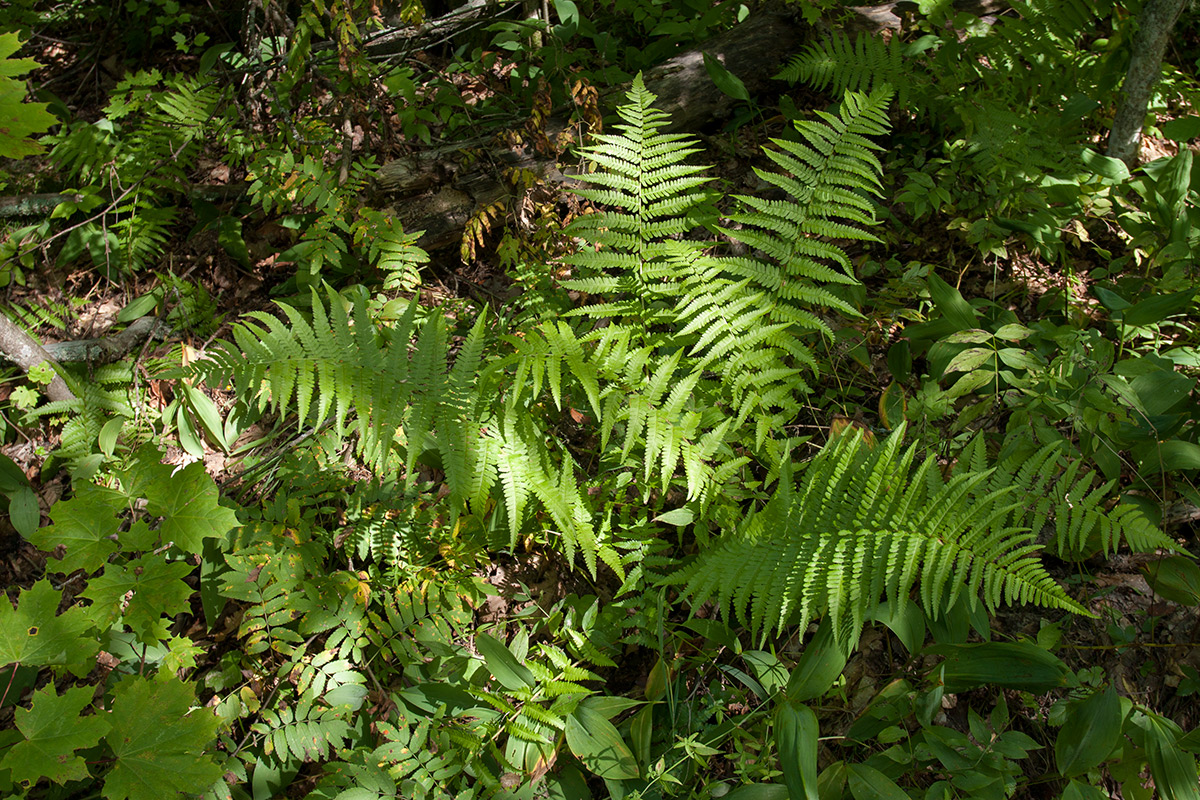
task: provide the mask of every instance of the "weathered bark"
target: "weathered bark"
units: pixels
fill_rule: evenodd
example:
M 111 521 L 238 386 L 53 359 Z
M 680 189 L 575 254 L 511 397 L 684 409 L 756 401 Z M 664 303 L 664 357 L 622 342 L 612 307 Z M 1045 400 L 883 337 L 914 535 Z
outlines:
M 94 364 L 110 363 L 126 355 L 156 333 L 161 335 L 170 328 L 155 317 L 143 317 L 133 322 L 123 330 L 113 334 L 91 339 L 48 343 L 42 346 L 50 358 L 58 362 L 88 362 Z
M 0 352 L 26 372 L 38 365 L 48 361 L 52 365 L 56 364 L 43 347 L 4 314 L 0 313 Z M 62 378 L 57 375 L 46 388 L 46 394 L 52 401 L 75 400 L 75 396 Z
M 0 218 L 19 216 L 43 217 L 51 213 L 60 203 L 70 200 L 78 201 L 82 199 L 82 195 L 71 193 L 45 193 L 39 194 L 0 197 Z
M 1162 58 L 1172 29 L 1187 0 L 1147 0 L 1136 21 L 1137 28 L 1131 43 L 1131 59 L 1123 85 L 1108 143 L 1107 156 L 1119 159 L 1131 168 L 1138 165 L 1142 128 L 1151 95 L 1160 75 Z
M 0 218 L 21 216 L 32 217 L 44 217 L 52 213 L 59 204 L 68 201 L 79 202 L 83 196 L 77 193 L 44 193 L 26 195 L 0 196 Z M 184 193 L 189 198 L 202 200 L 215 203 L 229 201 L 245 195 L 249 190 L 250 182 L 239 182 L 231 184 L 198 184 L 187 187 Z

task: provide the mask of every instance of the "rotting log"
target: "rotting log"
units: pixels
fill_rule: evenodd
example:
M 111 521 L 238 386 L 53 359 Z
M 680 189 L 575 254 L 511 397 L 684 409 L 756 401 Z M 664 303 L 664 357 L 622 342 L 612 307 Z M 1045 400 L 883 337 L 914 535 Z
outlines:
M 7 315 L 0 313 L 0 354 L 2 354 L 26 372 L 43 363 L 49 363 L 52 367 L 56 363 L 43 347 L 18 325 L 11 321 Z M 45 388 L 46 396 L 53 401 L 69 401 L 77 398 L 60 375 L 56 375 Z
M 531 145 L 511 146 L 496 137 L 428 148 L 382 164 L 375 181 L 380 200 L 393 206 L 406 230 L 425 232 L 418 245 L 431 252 L 458 245 L 467 222 L 476 211 L 513 193 L 504 173 L 514 169 L 530 170 L 552 189 L 570 185 L 572 166 L 536 152 Z M 738 26 L 645 72 L 644 79 L 648 90 L 659 96 L 656 105 L 670 114 L 674 131 L 710 132 L 730 118 L 742 103 L 717 90 L 703 62 L 706 53 L 743 81 L 751 97 L 775 94 L 783 87 L 771 77 L 813 36 L 813 29 L 791 16 L 775 11 L 754 15 Z M 876 33 L 887 28 L 900 28 L 904 2 L 851 8 L 847 30 Z M 988 20 L 1009 7 L 1005 0 L 956 0 L 954 7 Z M 546 137 L 553 141 L 567 126 L 567 119 L 555 116 L 546 122 Z M 608 109 L 619 103 L 626 85 L 607 92 L 600 101 Z M 485 154 L 464 166 L 458 155 L 471 147 Z
M 532 145 L 507 146 L 498 139 L 483 139 L 426 149 L 385 163 L 377 174 L 376 187 L 380 195 L 395 208 L 406 230 L 426 231 L 419 244 L 431 252 L 458 244 L 465 225 L 478 208 L 487 206 L 512 193 L 511 184 L 505 181 L 505 173 L 515 169 L 530 170 L 551 187 L 569 183 L 571 168 L 535 151 Z M 789 16 L 776 13 L 756 15 L 735 28 L 644 73 L 647 88 L 659 97 L 656 105 L 670 114 L 674 130 L 705 130 L 730 118 L 740 102 L 718 91 L 703 64 L 706 53 L 743 81 L 752 96 L 778 89 L 771 78 L 804 41 L 805 27 Z M 470 147 L 483 149 L 487 155 L 463 167 L 455 155 Z M 568 125 L 564 118 L 551 118 L 546 125 L 547 138 L 553 141 Z M 618 87 L 601 101 L 611 107 L 627 87 Z

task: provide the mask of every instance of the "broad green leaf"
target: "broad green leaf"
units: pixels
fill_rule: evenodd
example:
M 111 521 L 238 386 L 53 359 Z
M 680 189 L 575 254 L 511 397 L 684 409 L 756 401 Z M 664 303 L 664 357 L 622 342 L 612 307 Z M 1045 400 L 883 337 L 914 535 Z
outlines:
M 189 455 L 197 459 L 202 459 L 205 454 L 205 449 L 200 432 L 195 426 L 185 404 L 181 403 L 176 407 L 175 424 L 176 433 L 181 447 Z
M 607 719 L 611 719 L 632 708 L 644 706 L 644 701 L 617 696 L 601 695 L 592 695 L 582 699 L 581 704 L 598 713 Z
M 1171 316 L 1186 312 L 1192 305 L 1195 291 L 1187 291 L 1155 296 L 1139 302 L 1121 312 L 1120 321 L 1128 325 L 1141 326 L 1157 323 Z
M 988 642 L 980 644 L 939 645 L 925 649 L 927 653 L 947 655 L 947 659 L 943 665 L 945 691 L 953 693 L 988 685 L 1038 692 L 1042 692 L 1061 686 L 1067 672 L 1065 665 L 1051 653 L 1033 644 L 1024 642 Z
M 686 506 L 671 510 L 655 517 L 654 521 L 681 527 L 689 525 L 694 521 L 694 511 Z
M 241 220 L 231 216 L 223 216 L 218 224 L 218 242 L 227 253 L 244 267 L 251 267 L 252 261 L 244 239 Z
M 1085 147 L 1082 153 L 1082 161 L 1096 174 L 1117 182 L 1126 181 L 1130 176 L 1128 166 L 1118 159 L 1102 155 Z
M 1176 439 L 1172 439 L 1161 443 L 1156 443 L 1138 462 L 1143 471 L 1150 470 L 1161 472 L 1196 469 L 1200 468 L 1200 446 L 1194 443 Z
M 40 524 L 41 516 L 40 509 L 36 495 L 30 487 L 22 487 L 11 493 L 9 500 L 9 515 L 12 526 L 19 534 L 28 539 L 37 531 Z
M 1007 366 L 1016 369 L 1027 369 L 1036 370 L 1042 366 L 1036 355 L 1030 352 L 1014 348 L 1003 348 L 998 351 L 998 355 L 1001 361 Z
M 99 448 L 104 455 L 111 457 L 115 449 L 120 434 L 123 429 L 126 419 L 119 417 L 115 417 L 107 422 L 102 428 L 97 438 Z
M 832 626 L 827 618 L 822 620 L 815 635 L 804 651 L 792 672 L 785 692 L 788 699 L 797 702 L 803 702 L 821 697 L 832 686 L 846 665 L 847 657 L 835 641 Z
M 1108 310 L 1114 312 L 1119 312 L 1132 307 L 1131 303 L 1113 291 L 1101 286 L 1094 286 L 1092 290 L 1094 294 L 1104 307 Z
M 864 764 L 851 764 L 847 766 L 848 774 L 848 782 L 851 793 L 855 800 L 909 800 L 908 795 L 902 790 L 889 778 L 881 772 Z
M 637 778 L 639 774 L 637 762 L 631 750 L 621 737 L 615 726 L 597 712 L 585 706 L 579 706 L 566 720 L 565 736 L 569 749 L 587 768 L 598 776 L 607 780 L 621 780 Z
M 929 290 L 932 300 L 944 317 L 953 324 L 960 331 L 978 328 L 978 315 L 957 289 L 951 286 L 937 275 L 931 272 L 928 279 Z
M 906 417 L 907 405 L 905 390 L 899 383 L 892 381 L 881 395 L 878 405 L 880 420 L 884 427 L 891 431 L 904 422 Z
M 996 373 L 986 369 L 979 369 L 962 375 L 947 392 L 947 397 L 954 398 L 960 397 L 970 393 L 983 386 L 994 381 Z
M 1166 167 L 1155 175 L 1155 187 L 1166 208 L 1173 217 L 1183 211 L 1190 188 L 1193 157 L 1190 149 L 1185 147 L 1167 160 Z M 1147 165 L 1146 171 L 1150 172 L 1153 165 Z
M 785 667 L 774 654 L 765 651 L 755 650 L 747 650 L 740 655 L 750 665 L 759 681 L 769 695 L 773 695 L 785 687 L 789 679 L 789 674 Z
M 161 531 L 163 542 L 173 542 L 186 553 L 200 553 L 205 539 L 219 539 L 238 526 L 238 514 L 217 503 L 217 486 L 204 470 L 204 464 L 195 462 L 171 476 L 169 466 L 165 477 L 160 470 L 155 480 L 146 485 L 138 496 L 146 498 L 146 511 L 163 519 Z
M 144 641 L 153 641 L 161 638 L 163 615 L 168 617 L 190 610 L 189 602 L 193 589 L 183 580 L 194 568 L 184 561 L 165 562 L 162 555 L 147 554 L 123 565 L 109 564 L 102 574 L 90 580 L 86 589 L 79 595 L 93 601 L 96 618 L 115 619 L 119 614 L 125 623 Z
M 840 800 L 844 794 L 847 777 L 847 764 L 840 760 L 824 768 L 818 777 L 818 792 L 821 800 Z
M 1081 702 L 1069 706 L 1064 726 L 1060 729 L 1055 745 L 1055 757 L 1060 774 L 1069 777 L 1083 774 L 1100 764 L 1111 752 L 1120 738 L 1122 726 L 1121 705 L 1114 687 L 1110 686 L 1106 691 L 1097 691 Z
M 215 443 L 221 446 L 225 450 L 230 450 L 230 444 L 224 440 L 224 423 L 214 402 L 205 394 L 195 387 L 182 383 L 179 387 L 188 406 L 192 412 L 199 420 L 203 428 Z
M 1141 401 L 1141 407 L 1151 416 L 1168 413 L 1186 398 L 1195 386 L 1195 380 L 1172 369 L 1158 368 L 1133 376 L 1129 383 L 1131 390 L 1135 392 Z M 1139 359 L 1140 363 L 1148 359 Z
M 748 784 L 737 787 L 724 796 L 722 800 L 789 800 L 790 794 L 788 789 L 785 785 L 777 784 L 760 784 Z
M 1020 341 L 1034 334 L 1033 330 L 1017 323 L 1011 323 L 1001 326 L 995 333 L 995 338 L 1005 341 L 1013 342 Z
M 889 370 L 896 382 L 905 383 L 911 375 L 912 367 L 912 350 L 911 343 L 906 339 L 901 339 L 890 347 L 887 354 L 887 362 Z
M 117 315 L 117 321 L 124 323 L 130 323 L 152 312 L 161 300 L 161 291 L 157 290 L 150 293 L 142 295 L 129 302 Z
M 49 513 L 53 524 L 44 527 L 30 537 L 30 541 L 42 550 L 53 553 L 59 546 L 63 548 L 62 561 L 57 564 L 50 562 L 50 568 L 67 574 L 81 568 L 90 572 L 102 567 L 117 547 L 111 537 L 118 533 L 122 523 L 117 513 L 125 504 L 125 500 L 119 492 L 85 482 L 77 488 L 74 496 L 67 500 L 61 500 L 52 506 Z
M 946 375 L 957 372 L 970 372 L 983 364 L 992 360 L 995 354 L 991 348 L 969 348 L 957 354 L 946 367 L 943 374 Z
M 99 649 L 99 644 L 91 633 L 93 624 L 83 607 L 74 606 L 61 615 L 56 614 L 62 599 L 62 593 L 52 587 L 49 580 L 41 580 L 20 594 L 18 607 L 14 610 L 8 601 L 0 602 L 0 666 L 18 662 L 27 666 L 65 666 L 77 675 L 86 674 L 91 668 L 91 661 Z
M 970 330 L 959 331 L 946 337 L 942 341 L 947 343 L 958 344 L 964 344 L 969 343 L 980 344 L 988 342 L 992 340 L 993 334 L 981 329 L 968 329 Z
M 1142 570 L 1151 588 L 1164 599 L 1185 605 L 1200 605 L 1200 568 L 1192 558 L 1185 556 L 1171 556 L 1142 566 Z
M 743 101 L 749 101 L 750 97 L 747 89 L 742 80 L 732 73 L 717 59 L 705 52 L 703 58 L 706 70 L 718 89 L 725 94 L 735 99 Z
M 918 604 L 907 604 L 902 612 L 897 612 L 893 604 L 889 603 L 881 603 L 872 615 L 875 620 L 885 625 L 895 634 L 910 653 L 916 653 L 924 643 L 927 631 L 924 613 Z
M 1194 756 L 1180 749 L 1176 743 L 1182 732 L 1174 722 L 1151 712 L 1134 715 L 1134 723 L 1146 732 L 1146 751 L 1155 786 L 1163 800 L 1200 800 L 1200 781 Z
M 1159 128 L 1165 138 L 1180 142 L 1188 142 L 1200 137 L 1200 116 L 1194 115 L 1189 115 L 1162 123 Z
M 518 661 L 508 648 L 500 641 L 484 633 L 477 633 L 475 637 L 475 645 L 492 675 L 508 690 L 513 691 L 532 688 L 537 679 L 530 670 Z
M 81 717 L 81 712 L 92 703 L 94 691 L 91 687 L 69 688 L 59 697 L 52 684 L 34 693 L 30 709 L 16 709 L 15 725 L 25 738 L 9 750 L 0 765 L 11 769 L 14 780 L 35 783 L 43 776 L 59 784 L 72 780 L 84 780 L 89 774 L 85 761 L 74 752 L 95 746 L 110 729 L 109 721 L 100 716 Z
M 207 753 L 213 751 L 218 721 L 210 709 L 193 707 L 195 700 L 192 686 L 173 678 L 163 681 L 151 681 L 135 676 L 129 676 L 116 685 L 110 719 L 113 731 L 105 738 L 115 755 L 115 764 L 104 785 L 103 796 L 111 800 L 160 800 L 178 793 L 197 794 L 205 791 L 221 776 L 222 770 Z
M 791 800 L 818 800 L 817 781 L 817 746 L 819 727 L 815 714 L 805 705 L 792 702 L 785 697 L 778 703 L 774 718 L 774 726 L 781 767 Z
M 651 669 L 647 679 L 644 693 L 647 700 L 655 701 L 664 697 L 667 691 L 670 674 L 669 669 L 665 661 L 660 657 Z
M 10 493 L 30 486 L 29 480 L 19 466 L 8 456 L 0 454 L 0 493 Z
M 1109 794 L 1092 785 L 1083 783 L 1075 779 L 1071 779 L 1062 794 L 1061 800 L 1109 800 L 1110 796 Z
M 0 158 L 22 158 L 42 152 L 42 146 L 28 137 L 42 132 L 58 122 L 57 118 L 47 111 L 47 103 L 25 103 L 26 88 L 23 83 L 12 78 L 41 66 L 31 59 L 13 59 L 7 58 L 21 46 L 17 33 L 0 33 Z

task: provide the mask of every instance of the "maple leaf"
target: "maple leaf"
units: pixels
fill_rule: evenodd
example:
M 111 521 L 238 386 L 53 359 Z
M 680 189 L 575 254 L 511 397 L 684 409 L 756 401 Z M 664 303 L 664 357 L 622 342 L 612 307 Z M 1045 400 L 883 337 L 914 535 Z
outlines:
M 0 157 L 11 158 L 21 158 L 42 152 L 43 147 L 29 137 L 33 134 L 41 133 L 59 121 L 48 109 L 47 103 L 22 103 L 27 90 L 23 83 L 11 78 L 41 66 L 31 59 L 12 59 L 8 57 L 20 47 L 20 39 L 16 33 L 0 33 Z
M 110 620 L 121 614 L 125 623 L 145 642 L 161 639 L 160 629 L 166 630 L 160 623 L 163 615 L 171 616 L 189 610 L 188 601 L 194 590 L 182 580 L 194 569 L 188 564 L 180 561 L 165 563 L 161 555 L 146 554 L 123 565 L 109 564 L 102 574 L 92 578 L 80 596 L 92 600 L 96 609 L 96 618 Z
M 25 739 L 14 744 L 0 763 L 0 768 L 9 767 L 14 781 L 35 783 L 43 776 L 60 784 L 73 780 L 81 780 L 89 776 L 85 762 L 75 751 L 95 746 L 110 729 L 109 722 L 98 716 L 81 717 L 82 710 L 91 705 L 94 692 L 90 687 L 69 688 L 60 696 L 55 693 L 54 685 L 50 685 L 34 694 L 30 709 L 16 709 L 14 723 Z
M 186 552 L 199 554 L 203 546 L 203 538 L 221 538 L 239 524 L 235 512 L 218 504 L 218 489 L 199 461 L 176 472 L 158 461 L 157 450 L 144 447 L 133 467 L 122 476 L 130 496 L 146 498 L 148 514 L 164 517 L 158 533 L 164 542 L 172 542 Z
M 113 710 L 110 719 L 113 728 L 106 740 L 116 756 L 114 767 L 106 777 L 103 796 L 109 800 L 160 800 L 180 793 L 201 794 L 222 776 L 222 768 L 204 753 L 213 747 L 219 720 L 211 711 L 202 708 L 190 710 L 194 700 L 193 687 L 174 678 L 151 681 L 129 675 L 114 688 Z
M 55 503 L 49 513 L 54 524 L 41 529 L 30 537 L 30 541 L 42 550 L 53 551 L 60 545 L 66 549 L 58 571 L 69 573 L 79 569 L 93 571 L 104 565 L 107 559 L 118 547 L 110 537 L 118 532 L 121 522 L 116 512 L 126 504 L 120 492 L 91 484 L 80 485 L 71 499 Z
M 9 602 L 0 603 L 0 665 L 18 662 L 27 666 L 65 666 L 75 674 L 80 676 L 88 672 L 99 645 L 92 633 L 93 624 L 85 610 L 76 605 L 60 615 L 55 614 L 62 599 L 61 593 L 53 588 L 48 580 L 42 580 L 20 594 L 19 606 L 14 610 Z

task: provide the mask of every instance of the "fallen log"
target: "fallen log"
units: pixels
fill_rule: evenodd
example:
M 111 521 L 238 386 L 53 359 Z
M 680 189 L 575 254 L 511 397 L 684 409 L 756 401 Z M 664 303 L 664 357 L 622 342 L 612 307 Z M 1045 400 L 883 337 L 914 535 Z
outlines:
M 498 137 L 430 148 L 383 164 L 376 177 L 376 190 L 396 211 L 406 229 L 426 231 L 419 244 L 431 252 L 458 245 L 465 225 L 478 208 L 486 207 L 513 192 L 504 174 L 513 169 L 531 170 L 552 188 L 570 182 L 570 168 L 559 165 L 555 159 L 537 153 L 531 145 L 515 147 L 502 144 Z M 660 97 L 656 105 L 671 114 L 673 130 L 704 130 L 723 123 L 742 103 L 717 90 L 703 62 L 706 53 L 743 81 L 752 97 L 778 90 L 779 84 L 770 78 L 803 43 L 807 28 L 789 16 L 766 12 L 644 73 L 647 88 Z M 457 154 L 469 147 L 483 148 L 488 155 L 463 166 Z M 552 140 L 567 126 L 566 118 L 553 118 L 546 124 L 547 137 Z M 627 87 L 617 87 L 601 101 L 611 108 Z
M 513 169 L 531 170 L 553 189 L 569 182 L 571 168 L 536 152 L 530 146 L 516 147 L 504 144 L 498 137 L 429 148 L 383 164 L 377 175 L 376 186 L 381 199 L 394 207 L 406 230 L 426 232 L 418 244 L 431 252 L 458 245 L 466 224 L 478 210 L 512 194 L 511 184 L 504 180 L 504 173 Z M 658 96 L 657 106 L 671 114 L 673 131 L 710 132 L 727 121 L 742 103 L 718 91 L 704 65 L 706 53 L 743 81 L 751 97 L 777 94 L 783 86 L 771 77 L 814 35 L 814 29 L 783 13 L 764 12 L 644 73 L 646 87 Z M 850 7 L 846 30 L 873 33 L 901 27 L 904 15 L 916 11 L 917 4 L 903 0 L 875 6 Z M 1005 0 L 955 0 L 954 7 L 989 22 L 1009 7 Z M 457 155 L 466 148 L 482 148 L 487 157 L 474 159 L 465 167 Z M 567 125 L 565 118 L 551 118 L 545 131 L 552 141 Z M 602 105 L 609 109 L 616 104 L 627 87 L 616 87 L 602 98 Z M 823 22 L 817 30 L 829 30 Z

